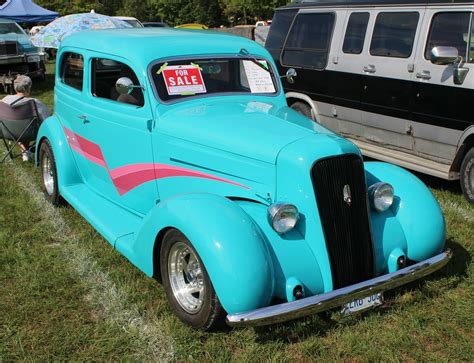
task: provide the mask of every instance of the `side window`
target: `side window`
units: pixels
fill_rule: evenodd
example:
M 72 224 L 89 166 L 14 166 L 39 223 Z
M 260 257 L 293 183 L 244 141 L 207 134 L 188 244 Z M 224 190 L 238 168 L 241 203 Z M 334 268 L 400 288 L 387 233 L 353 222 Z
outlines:
M 470 12 L 446 12 L 444 13 L 438 13 L 433 16 L 430 30 L 425 52 L 425 57 L 427 60 L 431 60 L 431 52 L 434 47 L 439 46 L 446 46 L 458 48 L 459 55 L 466 59 L 466 54 L 469 35 Z
M 362 51 L 365 39 L 369 17 L 369 13 L 352 13 L 350 16 L 345 35 L 343 46 L 343 52 L 350 54 L 360 54 Z
M 116 83 L 119 78 L 125 77 L 130 79 L 134 85 L 139 85 L 139 81 L 134 72 L 130 67 L 120 62 L 108 59 L 100 58 L 92 58 L 92 74 L 91 91 L 93 96 L 142 107 L 144 104 L 144 100 L 143 93 L 141 88 L 134 88 L 130 94 L 119 94 L 116 90 Z
M 282 63 L 286 66 L 292 66 L 319 69 L 324 69 L 327 63 L 335 19 L 335 13 L 305 13 L 297 15 L 295 20 L 288 36 L 282 55 Z
M 376 56 L 380 56 L 402 58 L 408 58 L 412 53 L 413 45 L 419 18 L 419 12 L 380 12 L 377 17 L 372 37 L 370 48 L 370 54 Z
M 265 46 L 272 54 L 273 58 L 279 58 L 280 52 L 282 48 L 292 22 L 296 14 L 296 10 L 292 10 L 290 11 L 276 11 L 273 19 L 265 45 Z
M 83 87 L 84 65 L 84 60 L 81 54 L 70 52 L 64 54 L 62 63 L 61 68 L 61 78 L 62 82 L 69 86 L 81 91 Z

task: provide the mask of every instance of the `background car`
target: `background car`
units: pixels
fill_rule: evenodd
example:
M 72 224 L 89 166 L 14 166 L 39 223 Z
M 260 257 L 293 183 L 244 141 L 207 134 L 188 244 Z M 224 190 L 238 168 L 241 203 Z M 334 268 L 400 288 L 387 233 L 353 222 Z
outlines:
M 44 78 L 45 72 L 44 60 L 46 55 L 38 48 L 32 45 L 26 32 L 14 21 L 0 19 L 0 75 L 19 74 L 26 74 L 33 78 L 35 77 Z
M 137 28 L 142 28 L 144 27 L 142 23 L 137 19 L 133 17 L 121 16 L 115 16 L 113 17 L 123 21 L 124 21 L 131 25 L 132 27 Z
M 150 27 L 160 28 L 163 27 L 169 27 L 169 25 L 165 22 L 143 22 L 143 25 L 145 28 Z

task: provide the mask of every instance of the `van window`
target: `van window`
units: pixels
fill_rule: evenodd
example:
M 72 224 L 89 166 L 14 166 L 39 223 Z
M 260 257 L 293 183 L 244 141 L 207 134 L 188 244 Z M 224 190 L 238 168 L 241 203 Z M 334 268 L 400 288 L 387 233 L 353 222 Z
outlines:
M 439 46 L 446 46 L 458 48 L 459 55 L 466 59 L 466 54 L 469 35 L 470 12 L 445 12 L 443 13 L 438 13 L 433 16 L 427 44 L 425 51 L 425 57 L 427 60 L 431 60 L 431 52 L 434 47 Z
M 284 42 L 288 33 L 288 31 L 294 18 L 297 11 L 293 10 L 294 11 L 277 11 L 274 16 L 265 45 L 266 48 L 270 50 L 278 49 L 280 51 L 283 47 Z M 278 52 L 278 58 L 280 53 Z
M 335 13 L 305 13 L 297 15 L 295 20 L 288 36 L 282 55 L 282 65 L 289 66 L 304 67 L 318 69 L 322 69 L 326 67 L 335 19 Z
M 413 45 L 419 18 L 419 12 L 380 12 L 377 17 L 372 37 L 370 48 L 370 54 L 376 56 L 403 58 L 408 58 L 412 53 Z
M 62 63 L 61 68 L 61 79 L 63 83 L 78 90 L 82 91 L 83 86 L 84 64 L 84 60 L 81 54 L 70 52 L 64 54 Z
M 142 89 L 138 88 L 134 88 L 130 94 L 121 95 L 116 90 L 116 83 L 119 78 L 125 77 L 130 79 L 134 85 L 139 85 L 139 81 L 133 70 L 128 66 L 120 62 L 109 59 L 99 58 L 94 58 L 92 61 L 92 80 L 91 84 L 92 90 L 92 95 L 96 97 L 103 98 L 140 107 L 144 105 L 144 99 Z
M 365 39 L 366 32 L 369 19 L 369 13 L 352 13 L 350 16 L 345 35 L 343 46 L 343 52 L 350 54 L 360 54 L 362 51 Z

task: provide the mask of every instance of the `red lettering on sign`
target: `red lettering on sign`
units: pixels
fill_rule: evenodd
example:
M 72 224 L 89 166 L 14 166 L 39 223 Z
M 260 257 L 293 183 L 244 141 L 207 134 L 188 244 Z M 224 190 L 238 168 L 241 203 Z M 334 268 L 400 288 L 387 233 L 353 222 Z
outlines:
M 205 93 L 206 91 L 205 85 L 199 68 L 194 65 L 185 65 L 181 66 L 169 66 L 162 71 L 167 90 L 169 95 L 179 95 L 190 94 Z

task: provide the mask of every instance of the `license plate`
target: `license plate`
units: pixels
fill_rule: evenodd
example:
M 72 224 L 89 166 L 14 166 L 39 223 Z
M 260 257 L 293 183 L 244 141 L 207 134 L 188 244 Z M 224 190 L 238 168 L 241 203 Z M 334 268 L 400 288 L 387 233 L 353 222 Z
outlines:
M 383 299 L 382 293 L 378 293 L 370 296 L 352 301 L 344 305 L 341 313 L 345 316 L 350 315 L 354 313 L 373 308 L 377 306 L 382 305 Z
M 32 63 L 33 62 L 40 62 L 41 58 L 40 60 L 40 56 L 34 55 L 36 56 L 28 56 L 27 58 L 28 62 Z

